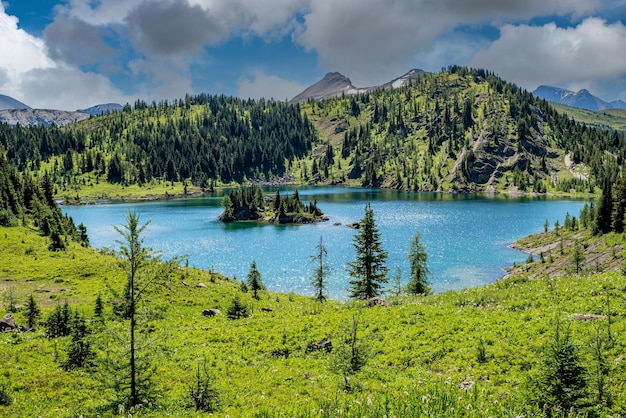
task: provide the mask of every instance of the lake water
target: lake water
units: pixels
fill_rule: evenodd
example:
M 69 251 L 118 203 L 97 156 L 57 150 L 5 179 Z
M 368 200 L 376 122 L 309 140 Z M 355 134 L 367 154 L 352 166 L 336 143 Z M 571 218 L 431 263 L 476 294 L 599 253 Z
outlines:
M 118 203 L 83 206 L 64 206 L 63 211 L 72 217 L 77 225 L 82 222 L 86 225 L 92 246 L 115 248 L 120 237 L 113 227 L 122 225 L 129 210 L 137 210 L 143 222 L 152 220 L 144 235 L 146 245 L 162 252 L 165 258 L 181 255 L 188 255 L 189 265 L 215 271 L 240 280 L 246 278 L 251 262 L 256 261 L 264 283 L 271 290 L 309 295 L 313 293 L 309 283 L 315 267 L 311 259 L 321 236 L 328 251 L 328 261 L 332 268 L 328 285 L 329 297 L 336 299 L 346 299 L 349 277 L 345 263 L 354 259 L 353 236 L 358 232 L 344 225 L 362 219 L 366 203 L 370 201 L 388 258 L 389 277 L 395 275 L 397 266 L 401 269 L 403 284 L 408 280 L 409 266 L 406 257 L 413 234 L 420 232 L 428 254 L 432 288 L 436 292 L 488 284 L 504 274 L 505 267 L 526 261 L 527 255 L 511 249 L 507 245 L 525 236 L 542 231 L 546 218 L 552 227 L 557 218 L 562 225 L 566 212 L 577 217 L 585 201 L 577 200 L 500 196 L 491 197 L 455 194 L 409 193 L 389 190 L 336 188 L 323 188 L 299 188 L 300 197 L 304 202 L 316 199 L 320 208 L 330 218 L 328 222 L 305 225 L 288 225 L 278 226 L 255 223 L 220 224 L 217 219 L 222 210 L 220 204 L 224 191 L 218 191 L 215 196 L 143 203 Z M 281 195 L 289 190 L 281 187 Z M 276 189 L 267 189 L 269 194 Z

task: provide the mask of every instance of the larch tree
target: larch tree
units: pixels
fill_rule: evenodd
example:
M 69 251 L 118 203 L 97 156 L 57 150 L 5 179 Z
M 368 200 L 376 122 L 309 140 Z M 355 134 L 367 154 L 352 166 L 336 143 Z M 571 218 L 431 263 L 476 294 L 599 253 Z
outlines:
M 425 245 L 420 242 L 421 235 L 418 231 L 412 238 L 409 252 L 407 256 L 410 264 L 410 279 L 407 285 L 407 291 L 412 294 L 429 294 L 431 289 L 429 285 L 428 276 L 430 273 L 428 266 L 428 258 Z
M 354 279 L 349 282 L 351 286 L 350 293 L 350 298 L 361 299 L 367 299 L 381 295 L 383 284 L 388 282 L 386 260 L 389 254 L 383 249 L 382 245 L 380 232 L 376 224 L 373 211 L 369 203 L 365 206 L 365 213 L 364 218 L 360 221 L 358 233 L 353 237 L 353 243 L 357 257 L 353 261 L 348 263 L 349 268 L 348 272 Z
M 311 282 L 315 292 L 315 299 L 322 304 L 326 299 L 326 286 L 329 267 L 327 263 L 328 251 L 323 242 L 323 238 L 320 236 L 319 242 L 316 246 L 316 254 L 311 257 L 316 266 Z
M 127 407 L 134 407 L 152 398 L 153 392 L 152 376 L 154 368 L 147 354 L 147 349 L 151 342 L 138 340 L 140 321 L 144 316 L 146 296 L 154 287 L 165 282 L 173 269 L 176 259 L 166 262 L 161 261 L 160 257 L 150 248 L 145 246 L 142 234 L 150 222 L 140 225 L 140 215 L 130 210 L 126 216 L 126 225 L 114 228 L 123 238 L 117 242 L 120 246 L 119 254 L 121 259 L 120 264 L 126 275 L 126 283 L 124 299 L 125 306 L 123 319 L 127 321 L 126 335 L 116 335 L 115 340 L 122 344 L 121 357 L 108 362 L 113 370 L 113 386 L 121 400 Z

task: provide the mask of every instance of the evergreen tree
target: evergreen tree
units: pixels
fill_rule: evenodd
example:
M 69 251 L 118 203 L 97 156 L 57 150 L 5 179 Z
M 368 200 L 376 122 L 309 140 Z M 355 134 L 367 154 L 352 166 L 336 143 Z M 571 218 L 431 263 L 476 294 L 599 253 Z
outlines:
M 150 222 L 140 225 L 140 216 L 134 211 L 126 214 L 126 224 L 114 229 L 123 237 L 118 242 L 120 249 L 121 266 L 126 274 L 126 286 L 127 292 L 125 309 L 128 319 L 128 328 L 126 336 L 118 336 L 116 341 L 122 344 L 121 358 L 112 358 L 117 354 L 108 349 L 106 365 L 112 367 L 113 381 L 113 387 L 122 404 L 129 408 L 150 400 L 154 395 L 154 386 L 151 381 L 154 370 L 149 357 L 145 355 L 146 344 L 140 344 L 138 330 L 141 309 L 146 309 L 144 301 L 146 295 L 154 286 L 167 279 L 173 268 L 175 260 L 164 263 L 154 254 L 151 248 L 144 246 L 142 234 Z
M 541 370 L 532 384 L 531 398 L 536 405 L 543 409 L 548 417 L 557 417 L 566 416 L 572 408 L 579 407 L 581 402 L 586 395 L 587 384 L 585 378 L 586 370 L 582 365 L 578 347 L 571 339 L 571 335 L 569 327 L 562 330 L 560 320 L 557 320 L 553 339 L 545 349 Z
M 27 328 L 30 330 L 34 330 L 38 319 L 40 316 L 40 310 L 32 294 L 31 294 L 29 298 L 28 304 L 26 310 L 25 315 L 27 319 Z
M 326 278 L 328 274 L 329 267 L 326 262 L 328 254 L 327 248 L 324 246 L 322 237 L 320 236 L 319 244 L 315 246 L 317 251 L 315 255 L 311 256 L 312 260 L 316 263 L 316 267 L 314 273 L 311 283 L 315 291 L 315 299 L 321 303 L 325 301 L 326 297 L 325 295 L 326 289 Z
M 251 289 L 253 293 L 253 297 L 258 300 L 260 299 L 259 294 L 258 296 L 258 291 L 266 289 L 265 288 L 261 280 L 261 275 L 256 265 L 256 261 L 253 261 L 247 276 L 248 280 L 248 285 L 249 289 Z
M 624 227 L 626 212 L 626 177 L 623 172 L 621 177 L 617 180 L 613 188 L 614 202 L 613 206 L 612 221 L 612 229 L 616 232 L 620 233 L 624 231 Z
M 98 294 L 94 304 L 94 316 L 98 318 L 102 317 L 104 311 L 104 307 L 101 295 L 99 294 Z
M 235 295 L 230 306 L 228 307 L 227 312 L 227 317 L 233 320 L 248 316 L 248 310 L 246 305 L 242 303 L 238 295 Z
M 388 253 L 383 249 L 379 230 L 375 222 L 373 211 L 369 203 L 365 206 L 365 216 L 359 223 L 359 228 L 358 232 L 353 239 L 353 244 L 356 253 L 356 257 L 354 261 L 348 263 L 349 269 L 349 273 L 354 279 L 349 282 L 352 287 L 350 297 L 358 299 L 368 299 L 374 297 L 379 296 L 382 290 L 382 285 L 388 282 L 388 278 L 386 276 L 387 272 L 386 261 Z
M 612 186 L 609 180 L 605 180 L 602 191 L 602 194 L 597 208 L 596 219 L 594 226 L 594 232 L 596 235 L 607 233 L 611 230 L 612 223 L 613 207 Z
M 67 360 L 61 365 L 65 370 L 69 370 L 86 367 L 92 364 L 95 354 L 91 347 L 91 345 L 87 338 L 89 334 L 85 319 L 82 315 L 77 312 L 74 312 L 70 326 L 70 331 L 71 341 L 68 349 Z
M 582 263 L 585 261 L 585 256 L 580 247 L 580 244 L 578 240 L 576 240 L 574 246 L 574 251 L 572 254 L 571 260 L 574 265 L 576 274 L 580 273 Z
M 343 378 L 344 382 L 344 389 L 347 393 L 352 391 L 352 386 L 350 382 L 350 377 L 360 371 L 366 365 L 368 358 L 367 346 L 363 345 L 358 337 L 358 323 L 357 318 L 353 317 L 349 326 L 340 337 L 340 342 L 333 347 L 332 355 L 330 358 L 330 369 L 336 373 L 340 374 Z
M 428 258 L 425 245 L 420 242 L 421 235 L 418 231 L 413 237 L 410 248 L 409 254 L 407 255 L 410 265 L 410 279 L 407 285 L 407 291 L 412 294 L 430 294 L 430 289 L 427 276 L 431 273 L 428 267 Z

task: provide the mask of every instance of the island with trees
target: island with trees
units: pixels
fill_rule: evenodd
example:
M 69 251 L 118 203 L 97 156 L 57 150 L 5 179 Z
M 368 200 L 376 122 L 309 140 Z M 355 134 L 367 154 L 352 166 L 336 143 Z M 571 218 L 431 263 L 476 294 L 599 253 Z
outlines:
M 263 221 L 275 224 L 305 224 L 329 220 L 318 207 L 316 200 L 305 204 L 300 199 L 297 188 L 292 194 L 281 195 L 278 189 L 274 196 L 266 196 L 260 187 L 255 185 L 250 187 L 240 187 L 233 190 L 223 198 L 222 203 L 224 210 L 218 219 L 223 222 L 246 221 Z

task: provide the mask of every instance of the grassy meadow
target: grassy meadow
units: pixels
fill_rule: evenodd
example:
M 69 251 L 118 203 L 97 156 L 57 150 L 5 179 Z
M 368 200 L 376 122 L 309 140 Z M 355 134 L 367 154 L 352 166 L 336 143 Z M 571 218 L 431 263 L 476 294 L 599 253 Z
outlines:
M 101 364 L 108 354 L 124 352 L 114 343 L 127 332 L 128 324 L 113 313 L 115 302 L 123 291 L 125 276 L 116 258 L 70 242 L 65 252 L 48 252 L 47 240 L 28 227 L 0 228 L 0 300 L 4 315 L 10 300 L 16 303 L 18 311 L 13 315 L 19 325 L 26 324 L 25 305 L 32 293 L 42 312 L 42 322 L 60 304 L 66 303 L 86 317 L 92 333 L 88 338 L 97 355 L 94 367 L 67 371 L 59 367 L 67 355 L 70 337 L 47 339 L 43 323 L 33 331 L 0 333 L 0 388 L 10 401 L 0 408 L 0 417 L 151 416 L 210 416 L 194 409 L 191 395 L 199 365 L 206 367 L 221 404 L 213 416 L 300 417 L 370 416 L 375 417 L 435 416 L 468 417 L 539 416 L 542 410 L 529 404 L 529 387 L 540 372 L 546 349 L 554 337 L 556 319 L 569 328 L 587 370 L 589 406 L 571 416 L 622 416 L 626 414 L 626 310 L 625 301 L 626 279 L 620 272 L 595 272 L 590 268 L 581 273 L 528 278 L 521 265 L 511 279 L 483 287 L 426 296 L 390 296 L 390 306 L 369 307 L 362 301 L 317 303 L 312 297 L 261 291 L 259 301 L 241 290 L 240 283 L 209 272 L 179 266 L 147 295 L 138 324 L 141 343 L 155 368 L 152 380 L 157 397 L 143 408 L 131 411 L 116 407 L 116 395 Z M 343 376 L 329 367 L 333 353 L 342 345 L 353 318 L 358 322 L 357 341 L 365 350 L 367 361 L 364 367 L 350 378 L 351 392 L 345 392 Z M 600 335 L 604 342 L 602 355 L 608 367 L 602 400 L 596 402 L 594 347 Z M 248 307 L 249 317 L 233 320 L 225 315 L 235 295 Z M 307 350 L 309 344 L 331 339 L 334 352 Z M 103 319 L 94 317 L 94 303 L 99 294 L 104 302 Z M 201 313 L 206 309 L 217 308 L 222 314 L 209 318 Z M 600 315 L 591 320 L 581 320 L 576 314 Z M 567 248 L 560 259 L 569 258 Z M 546 233 L 536 240 L 548 240 Z

